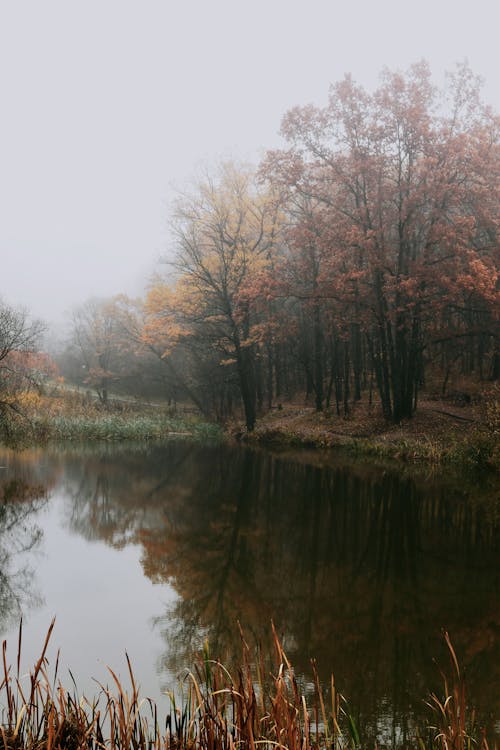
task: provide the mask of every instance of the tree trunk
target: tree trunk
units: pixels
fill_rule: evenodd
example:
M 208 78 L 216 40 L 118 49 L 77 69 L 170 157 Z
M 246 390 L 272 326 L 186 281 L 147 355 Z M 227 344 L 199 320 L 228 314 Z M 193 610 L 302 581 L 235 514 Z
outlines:
M 324 392 L 323 385 L 323 346 L 319 303 L 315 302 L 313 311 L 314 351 L 314 379 L 315 401 L 315 406 L 317 411 L 323 411 Z

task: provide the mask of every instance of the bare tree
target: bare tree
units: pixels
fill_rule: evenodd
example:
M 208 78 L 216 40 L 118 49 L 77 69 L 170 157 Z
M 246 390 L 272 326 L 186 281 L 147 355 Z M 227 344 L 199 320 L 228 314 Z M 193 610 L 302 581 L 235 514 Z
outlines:
M 19 392 L 32 384 L 32 369 L 29 362 L 30 355 L 36 354 L 39 341 L 44 329 L 43 322 L 31 318 L 26 309 L 12 307 L 0 300 L 0 435 L 8 438 L 12 430 L 12 420 L 21 414 L 17 397 Z
M 116 330 L 117 326 L 111 303 L 106 300 L 90 299 L 73 313 L 73 343 L 78 352 L 82 367 L 85 372 L 85 382 L 95 390 L 101 403 L 105 406 L 108 402 L 109 388 L 110 384 L 116 377 L 114 370 L 117 349 Z

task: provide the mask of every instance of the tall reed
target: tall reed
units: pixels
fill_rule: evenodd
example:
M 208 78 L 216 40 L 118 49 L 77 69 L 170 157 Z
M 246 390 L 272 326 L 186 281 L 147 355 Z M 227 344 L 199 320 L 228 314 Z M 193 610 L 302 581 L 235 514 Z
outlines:
M 444 632 L 444 636 L 448 650 L 451 664 L 451 679 L 442 671 L 444 691 L 442 698 L 432 692 L 427 703 L 435 719 L 435 724 L 429 727 L 433 734 L 433 743 L 441 750 L 471 750 L 479 745 L 482 750 L 490 750 L 484 728 L 479 730 L 479 742 L 477 737 L 478 731 L 476 726 L 474 709 L 469 707 L 467 701 L 465 680 L 448 633 Z
M 276 632 L 273 627 L 274 657 L 269 669 L 261 652 L 253 655 L 241 632 L 242 652 L 241 664 L 233 675 L 220 661 L 212 659 L 207 645 L 183 682 L 181 698 L 171 695 L 168 713 L 160 723 L 158 706 L 150 699 L 141 699 L 130 661 L 126 656 L 131 686 L 127 691 L 113 670 L 109 670 L 113 688 L 101 685 L 97 697 L 90 701 L 84 697 L 79 700 L 75 682 L 73 693 L 63 687 L 57 677 L 59 656 L 51 679 L 48 674 L 47 649 L 54 625 L 52 621 L 44 642 L 40 657 L 28 676 L 21 676 L 22 622 L 19 629 L 16 669 L 7 664 L 5 640 L 2 647 L 3 678 L 0 684 L 0 750 L 219 750 L 265 749 L 298 750 L 355 750 L 364 746 L 359 732 L 334 684 L 333 676 L 326 692 L 321 684 L 315 665 L 312 661 L 313 695 L 309 701 L 298 680 Z M 425 741 L 415 736 L 415 748 L 431 747 L 437 750 L 472 750 L 471 720 L 467 716 L 464 684 L 451 642 L 446 635 L 453 666 L 452 683 L 444 681 L 445 697 L 441 699 L 432 694 L 429 704 L 438 720 Z M 489 750 L 486 738 L 481 737 L 482 750 Z

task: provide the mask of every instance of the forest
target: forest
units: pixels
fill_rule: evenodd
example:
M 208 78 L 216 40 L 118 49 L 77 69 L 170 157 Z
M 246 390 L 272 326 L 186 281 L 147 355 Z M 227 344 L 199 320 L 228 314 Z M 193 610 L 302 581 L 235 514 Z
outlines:
M 406 73 L 383 71 L 378 89 L 370 93 L 347 77 L 331 86 L 326 107 L 298 106 L 286 113 L 282 121 L 283 148 L 269 152 L 258 166 L 223 162 L 177 198 L 171 217 L 171 249 L 140 300 L 121 295 L 108 299 L 91 298 L 72 313 L 70 339 L 51 357 L 36 351 L 43 325 L 4 303 L 0 308 L 0 414 L 5 422 L 19 411 L 27 384 L 58 375 L 89 390 L 105 408 L 112 392 L 165 399 L 170 405 L 189 404 L 208 420 L 223 422 L 242 414 L 247 432 L 252 432 L 259 416 L 291 399 L 303 399 L 317 410 L 348 418 L 362 401 L 379 410 L 386 421 L 396 424 L 413 416 L 425 388 L 445 397 L 450 379 L 462 376 L 484 384 L 500 378 L 500 292 L 497 232 L 499 171 L 498 117 L 481 102 L 479 81 L 464 63 L 448 76 L 445 89 L 434 87 L 426 62 L 413 65 Z

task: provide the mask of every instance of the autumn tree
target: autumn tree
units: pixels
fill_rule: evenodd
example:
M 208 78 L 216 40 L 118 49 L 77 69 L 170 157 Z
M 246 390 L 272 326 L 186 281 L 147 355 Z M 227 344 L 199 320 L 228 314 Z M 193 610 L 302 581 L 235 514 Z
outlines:
M 118 379 L 116 364 L 119 353 L 119 346 L 117 336 L 117 323 L 111 300 L 101 300 L 92 298 L 73 312 L 72 321 L 71 341 L 70 346 L 74 352 L 74 357 L 80 369 L 82 382 L 95 390 L 99 400 L 102 404 L 107 405 L 110 385 Z
M 207 177 L 192 194 L 181 196 L 177 203 L 172 224 L 177 250 L 174 265 L 177 274 L 175 288 L 164 296 L 170 296 L 167 306 L 154 308 L 155 319 L 171 339 L 192 351 L 201 341 L 208 358 L 214 359 L 219 372 L 233 373 L 243 404 L 247 429 L 253 430 L 257 411 L 257 375 L 256 368 L 259 340 L 258 318 L 253 302 L 252 283 L 269 263 L 275 248 L 278 216 L 277 204 L 272 192 L 258 190 L 251 170 L 224 163 L 214 177 Z
M 314 311 L 322 300 L 328 300 L 338 320 L 349 319 L 351 328 L 343 332 L 358 363 L 364 346 L 369 354 L 385 416 L 396 421 L 412 415 L 424 374 L 424 358 L 435 338 L 469 334 L 473 330 L 466 310 L 473 309 L 475 326 L 481 316 L 488 321 L 487 336 L 498 342 L 498 247 L 496 243 L 495 205 L 498 201 L 498 119 L 479 102 L 477 81 L 465 66 L 449 77 L 446 106 L 431 82 L 427 64 L 415 64 L 406 75 L 385 71 L 379 88 L 370 95 L 349 77 L 332 87 L 326 108 L 300 107 L 291 110 L 283 119 L 282 132 L 290 148 L 270 153 L 262 169 L 272 184 L 286 190 L 293 205 L 308 206 L 297 216 L 290 245 L 293 257 L 307 257 L 313 237 L 315 255 L 323 261 L 315 269 L 309 294 Z M 316 387 L 321 397 L 321 370 L 317 364 Z
M 185 320 L 189 300 L 180 295 L 176 285 L 157 275 L 149 287 L 143 307 L 144 320 L 140 333 L 140 341 L 158 360 L 168 381 L 178 396 L 192 402 L 207 419 L 224 417 L 224 401 L 227 396 L 227 390 L 220 387 L 220 381 L 224 382 L 229 368 L 220 366 L 220 359 L 212 350 L 209 343 Z
M 106 407 L 109 401 L 111 386 L 115 392 L 142 397 L 160 393 L 165 396 L 164 389 L 156 382 L 162 380 L 156 360 L 141 339 L 143 320 L 141 301 L 128 299 L 124 294 L 109 298 L 101 299 L 92 298 L 73 311 L 69 338 L 66 346 L 59 356 L 61 370 L 69 380 L 94 390 L 100 403 Z
M 121 294 L 113 300 L 113 309 L 122 350 L 129 353 L 130 363 L 135 362 L 134 371 L 136 376 L 143 385 L 143 392 L 162 396 L 174 409 L 178 400 L 186 397 L 192 400 L 203 414 L 203 404 L 191 386 L 190 369 L 184 359 L 181 351 L 176 350 L 175 326 L 170 318 L 175 317 L 175 311 L 171 308 L 169 287 L 158 278 L 152 281 L 145 300 L 133 300 Z
M 22 413 L 19 403 L 19 393 L 39 383 L 41 375 L 48 368 L 49 360 L 38 353 L 38 348 L 44 327 L 41 321 L 32 319 L 25 309 L 12 307 L 0 301 L 0 433 L 8 437 L 12 426 L 12 420 Z

